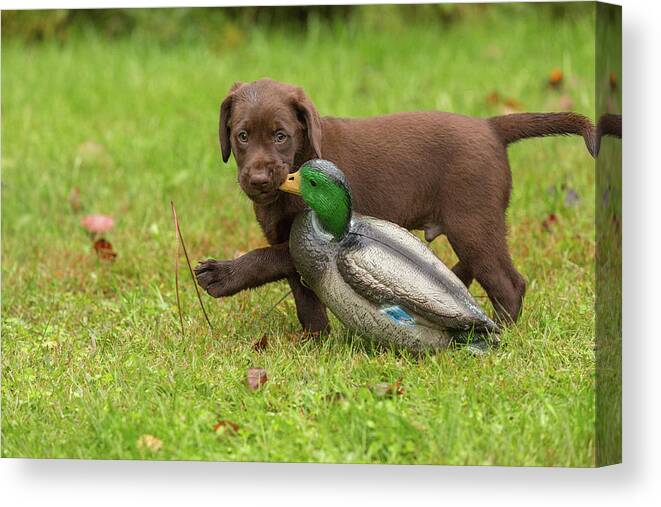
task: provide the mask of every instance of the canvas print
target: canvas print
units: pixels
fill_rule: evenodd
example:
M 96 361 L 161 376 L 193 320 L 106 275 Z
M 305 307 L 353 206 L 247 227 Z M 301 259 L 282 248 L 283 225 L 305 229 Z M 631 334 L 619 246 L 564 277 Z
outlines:
M 556 3 L 382 5 L 2 11 L 2 457 L 49 458 L 593 467 L 621 462 L 621 7 L 594 2 Z

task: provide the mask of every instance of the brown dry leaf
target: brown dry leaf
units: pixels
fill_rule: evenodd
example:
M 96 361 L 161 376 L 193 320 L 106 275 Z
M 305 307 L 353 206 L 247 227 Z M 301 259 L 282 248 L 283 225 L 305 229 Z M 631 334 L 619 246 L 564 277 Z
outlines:
M 74 213 L 78 213 L 82 208 L 80 196 L 80 187 L 73 187 L 69 194 L 68 199 L 69 204 L 71 208 Z
M 613 215 L 611 219 L 612 224 L 614 225 L 616 229 L 619 229 L 621 225 L 618 216 L 614 215 Z
M 611 92 L 616 92 L 617 90 L 617 77 L 615 73 L 616 72 L 611 72 L 609 76 L 609 80 Z
M 213 425 L 213 429 L 216 433 L 221 431 L 226 432 L 228 431 L 234 433 L 238 432 L 240 426 L 234 422 L 226 419 L 222 419 Z
M 403 395 L 405 391 L 401 384 L 401 379 L 397 379 L 394 383 L 390 384 L 386 383 L 380 383 L 375 385 L 373 389 L 374 393 L 377 397 L 396 396 Z
M 560 87 L 563 81 L 564 77 L 562 70 L 558 68 L 553 68 L 549 75 L 548 83 L 550 87 L 555 88 Z
M 265 334 L 253 344 L 253 349 L 256 351 L 261 351 L 265 350 L 268 346 L 268 336 L 269 335 Z
M 111 243 L 103 238 L 98 238 L 93 244 L 93 248 L 97 255 L 101 260 L 112 262 L 116 259 L 117 253 L 114 251 Z
M 510 112 L 517 111 L 521 111 L 523 108 L 523 104 L 516 99 L 509 97 L 511 98 L 507 98 L 503 101 L 504 109 L 505 111 Z
M 555 226 L 558 222 L 558 218 L 556 214 L 555 213 L 551 213 L 543 220 L 542 225 L 545 230 L 550 232 L 552 228 L 552 226 Z
M 249 368 L 247 371 L 247 384 L 249 388 L 253 391 L 259 389 L 262 385 L 266 383 L 268 379 L 266 370 L 262 368 Z
M 146 434 L 138 437 L 137 444 L 138 448 L 142 449 L 146 449 L 155 452 L 157 452 L 162 449 L 163 443 L 160 439 L 152 435 Z
M 494 106 L 498 105 L 501 101 L 501 97 L 498 91 L 494 90 L 493 91 L 489 93 L 486 97 L 486 101 L 488 105 L 493 106 Z

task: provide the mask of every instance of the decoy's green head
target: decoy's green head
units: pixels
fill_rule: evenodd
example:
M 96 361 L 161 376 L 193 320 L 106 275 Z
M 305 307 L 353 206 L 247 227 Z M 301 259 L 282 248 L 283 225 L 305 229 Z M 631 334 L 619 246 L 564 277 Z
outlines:
M 314 211 L 323 229 L 334 236 L 338 240 L 342 238 L 348 230 L 351 218 L 351 191 L 345 175 L 331 161 L 315 159 L 304 163 L 297 172 L 290 174 L 279 189 L 294 194 L 301 195 L 306 204 Z

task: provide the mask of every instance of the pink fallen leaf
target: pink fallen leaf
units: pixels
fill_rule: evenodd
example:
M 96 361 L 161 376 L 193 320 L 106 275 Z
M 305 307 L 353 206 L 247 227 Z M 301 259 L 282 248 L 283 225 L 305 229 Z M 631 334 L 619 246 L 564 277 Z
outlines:
M 568 110 L 566 111 L 572 110 L 574 106 L 574 102 L 570 96 L 565 94 L 565 95 L 560 96 L 559 100 L 558 101 L 559 108 L 562 110 Z
M 87 215 L 81 219 L 81 225 L 87 230 L 91 233 L 97 234 L 106 232 L 113 228 L 114 224 L 114 220 L 112 217 L 105 215 Z
M 252 390 L 256 390 L 260 388 L 268 379 L 266 370 L 262 368 L 249 368 L 247 371 L 247 383 L 248 387 Z

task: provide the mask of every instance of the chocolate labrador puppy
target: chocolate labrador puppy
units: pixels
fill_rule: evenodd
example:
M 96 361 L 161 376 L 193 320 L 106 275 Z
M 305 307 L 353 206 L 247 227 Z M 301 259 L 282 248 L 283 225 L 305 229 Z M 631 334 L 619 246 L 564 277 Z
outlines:
M 508 250 L 505 217 L 512 185 L 506 145 L 521 139 L 552 135 L 573 134 L 582 135 L 590 153 L 594 153 L 594 128 L 589 118 L 573 113 L 522 113 L 483 119 L 436 111 L 404 113 L 360 119 L 320 117 L 314 105 L 301 88 L 266 78 L 247 84 L 235 83 L 220 107 L 219 135 L 223 161 L 227 163 L 232 152 L 238 164 L 238 180 L 242 189 L 252 200 L 257 220 L 271 246 L 254 250 L 234 260 L 207 260 L 196 267 L 198 284 L 214 297 L 228 296 L 243 290 L 286 278 L 292 289 L 300 322 L 306 331 L 317 333 L 329 329 L 325 308 L 312 292 L 302 285 L 288 252 L 288 237 L 293 218 L 305 207 L 300 197 L 280 192 L 278 188 L 288 175 L 309 159 L 322 157 L 333 162 L 344 171 L 352 186 L 354 209 L 360 213 L 391 221 L 409 229 L 423 229 L 427 242 L 445 233 L 460 261 L 452 269 L 467 287 L 475 278 L 486 291 L 501 322 L 514 322 L 520 314 L 526 284 L 514 267 Z

